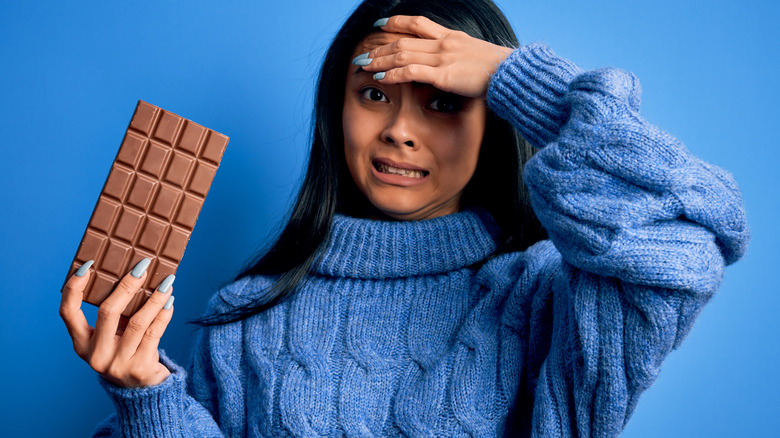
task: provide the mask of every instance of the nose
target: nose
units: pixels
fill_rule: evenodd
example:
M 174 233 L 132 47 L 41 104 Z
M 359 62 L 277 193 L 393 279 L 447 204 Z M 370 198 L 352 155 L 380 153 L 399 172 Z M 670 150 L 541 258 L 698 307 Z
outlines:
M 419 146 L 419 142 L 415 135 L 417 122 L 417 118 L 414 113 L 414 109 L 404 106 L 396 111 L 388 121 L 387 125 L 381 134 L 383 139 L 387 144 L 394 145 L 401 145 L 413 148 Z

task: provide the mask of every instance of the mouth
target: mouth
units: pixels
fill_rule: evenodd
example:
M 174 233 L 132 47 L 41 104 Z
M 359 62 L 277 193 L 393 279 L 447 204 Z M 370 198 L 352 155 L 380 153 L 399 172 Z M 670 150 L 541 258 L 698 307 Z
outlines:
M 393 165 L 383 161 L 374 160 L 372 163 L 375 169 L 379 172 L 385 174 L 402 176 L 407 178 L 418 179 L 424 179 L 429 173 L 427 170 L 403 167 L 397 164 Z

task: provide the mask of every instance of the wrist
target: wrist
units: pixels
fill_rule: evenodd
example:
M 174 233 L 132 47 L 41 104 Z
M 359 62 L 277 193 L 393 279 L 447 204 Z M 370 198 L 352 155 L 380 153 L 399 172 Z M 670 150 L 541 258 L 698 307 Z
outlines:
M 488 90 L 488 104 L 497 115 L 511 122 L 520 132 L 523 137 L 537 147 L 542 147 L 555 138 L 568 116 L 565 96 L 571 80 L 582 71 L 573 63 L 557 56 L 547 46 L 540 44 L 531 44 L 518 49 L 512 53 L 491 78 Z

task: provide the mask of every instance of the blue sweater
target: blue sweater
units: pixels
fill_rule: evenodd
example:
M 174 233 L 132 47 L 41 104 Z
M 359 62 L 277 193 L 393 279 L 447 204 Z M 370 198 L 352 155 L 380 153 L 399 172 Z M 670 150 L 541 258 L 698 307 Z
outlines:
M 203 330 L 188 373 L 162 356 L 173 374 L 159 386 L 126 390 L 103 382 L 118 411 L 96 430 L 97 436 L 365 437 L 372 436 L 494 437 L 511 428 L 512 436 L 559 437 L 610 437 L 619 435 L 643 391 L 652 384 L 666 355 L 681 343 L 702 307 L 717 290 L 725 266 L 737 260 L 744 252 L 749 235 L 739 192 L 729 174 L 690 155 L 678 141 L 644 121 L 639 114 L 639 84 L 633 75 L 613 68 L 584 72 L 539 44 L 517 49 L 491 79 L 488 104 L 541 150 L 526 166 L 524 178 L 531 191 L 533 207 L 551 237 L 522 252 L 495 255 L 498 227 L 485 211 L 471 210 L 421 222 L 385 222 L 336 216 L 322 258 L 303 289 L 287 302 L 244 321 Z M 251 277 L 232 283 L 210 301 L 209 313 L 260 297 L 272 282 L 266 277 Z

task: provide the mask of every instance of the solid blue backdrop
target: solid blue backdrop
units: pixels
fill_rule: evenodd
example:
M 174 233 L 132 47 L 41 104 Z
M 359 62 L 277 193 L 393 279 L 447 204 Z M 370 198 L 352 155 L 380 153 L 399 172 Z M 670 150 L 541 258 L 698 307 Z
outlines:
M 206 2 L 3 2 L 0 6 L 0 117 L 3 161 L 0 173 L 3 300 L 0 321 L 0 388 L 0 436 L 86 436 L 113 408 L 89 367 L 76 357 L 57 311 L 60 288 L 137 100 L 144 99 L 232 137 L 177 275 L 175 314 L 162 345 L 180 363 L 187 364 L 193 327 L 185 322 L 199 316 L 211 292 L 226 282 L 275 234 L 299 182 L 306 157 L 313 86 L 322 55 L 336 29 L 355 5 L 353 0 L 322 2 L 307 0 L 292 3 L 236 1 Z M 777 279 L 779 237 L 775 227 L 780 198 L 780 179 L 776 170 L 780 156 L 772 130 L 780 116 L 778 109 L 778 2 L 769 1 L 730 2 L 662 0 L 638 4 L 610 1 L 504 1 L 499 1 L 524 44 L 540 40 L 584 67 L 617 66 L 637 73 L 644 86 L 643 112 L 647 119 L 680 138 L 695 154 L 733 172 L 743 191 L 754 236 L 747 257 L 727 271 L 721 291 L 701 315 L 684 346 L 669 357 L 656 384 L 644 395 L 623 436 L 630 437 L 709 437 L 764 436 L 777 434 L 773 418 L 780 410 L 777 364 L 780 360 Z

